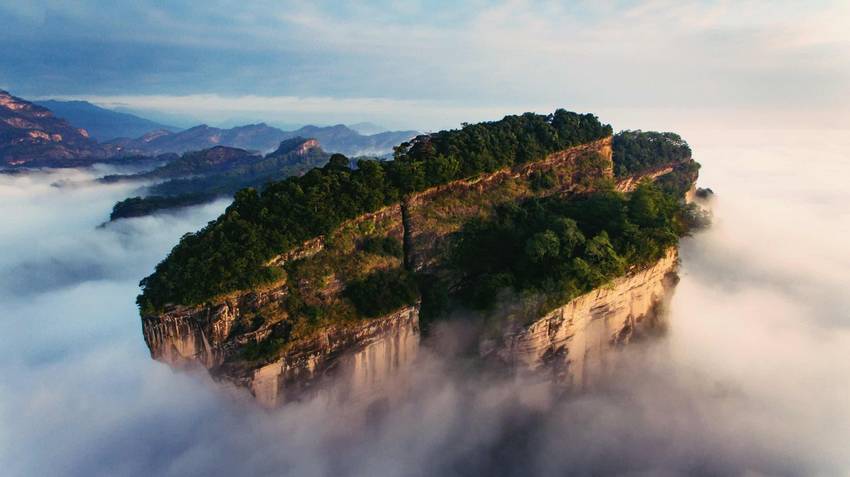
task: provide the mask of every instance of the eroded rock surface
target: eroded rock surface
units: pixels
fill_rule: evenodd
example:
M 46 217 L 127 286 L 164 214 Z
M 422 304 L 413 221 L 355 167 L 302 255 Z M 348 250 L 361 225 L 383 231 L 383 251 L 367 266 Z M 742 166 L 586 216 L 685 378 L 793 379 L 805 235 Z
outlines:
M 528 324 L 516 324 L 506 327 L 497 345 L 482 351 L 518 371 L 551 374 L 555 381 L 573 388 L 581 388 L 592 384 L 593 377 L 604 374 L 612 350 L 627 343 L 635 337 L 662 330 L 664 326 L 663 303 L 669 298 L 677 282 L 678 254 L 676 249 L 670 249 L 667 254 L 650 268 L 633 272 L 602 287 L 580 296 Z

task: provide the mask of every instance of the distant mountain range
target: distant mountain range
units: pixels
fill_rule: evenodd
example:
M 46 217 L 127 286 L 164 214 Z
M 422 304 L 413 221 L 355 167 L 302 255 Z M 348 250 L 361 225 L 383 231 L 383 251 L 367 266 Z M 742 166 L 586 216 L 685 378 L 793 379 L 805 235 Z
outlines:
M 78 127 L 86 129 L 91 137 L 100 142 L 104 142 L 118 138 L 133 138 L 141 136 L 155 130 L 163 130 L 177 132 L 179 128 L 161 124 L 132 114 L 115 111 L 97 106 L 85 101 L 72 101 L 46 100 L 35 103 L 49 109 L 57 116 Z
M 276 148 L 282 140 L 298 137 L 311 137 L 320 141 L 326 150 L 349 155 L 382 155 L 391 152 L 393 147 L 417 135 L 418 131 L 388 131 L 381 126 L 366 121 L 348 126 L 340 124 L 322 127 L 309 125 L 292 131 L 286 131 L 263 123 L 243 125 L 230 128 L 218 128 L 203 124 L 183 130 L 155 122 L 135 115 L 103 108 L 85 101 L 44 100 L 36 103 L 51 110 L 55 115 L 88 132 L 91 137 L 108 146 L 117 153 L 139 155 L 154 155 L 166 153 L 178 153 L 211 148 L 218 145 L 260 152 L 268 152 Z
M 308 125 L 294 131 L 285 131 L 262 123 L 224 129 L 203 125 L 177 132 L 162 130 L 153 131 L 136 139 L 116 139 L 106 143 L 124 154 L 139 154 L 152 155 L 171 152 L 178 153 L 205 149 L 221 145 L 264 153 L 275 149 L 282 141 L 297 137 L 316 138 L 327 151 L 345 154 L 350 156 L 363 155 L 381 155 L 391 152 L 393 147 L 418 135 L 418 131 L 388 131 L 370 135 L 363 135 L 343 124 L 323 127 Z
M 150 157 L 167 154 L 180 154 L 223 146 L 262 154 L 276 149 L 284 141 L 295 138 L 316 138 L 326 151 L 342 153 L 349 156 L 368 155 L 382 156 L 392 152 L 393 147 L 418 135 L 416 131 L 385 131 L 372 134 L 363 134 L 343 124 L 322 127 L 309 125 L 293 131 L 285 131 L 264 123 L 252 124 L 225 129 L 202 125 L 183 130 L 179 130 L 130 114 L 113 111 L 82 101 L 66 101 L 46 100 L 37 105 L 0 90 L 0 166 L 74 167 L 107 160 L 121 162 L 120 158 Z M 373 131 L 381 127 L 368 123 L 354 125 L 364 130 Z
M 411 130 L 397 131 L 386 131 L 368 135 L 361 134 L 345 125 L 339 124 L 338 125 L 322 127 L 309 125 L 285 134 L 289 136 L 309 137 L 317 139 L 327 151 L 341 153 L 349 156 L 370 155 L 380 156 L 392 152 L 394 147 L 419 135 L 418 131 Z

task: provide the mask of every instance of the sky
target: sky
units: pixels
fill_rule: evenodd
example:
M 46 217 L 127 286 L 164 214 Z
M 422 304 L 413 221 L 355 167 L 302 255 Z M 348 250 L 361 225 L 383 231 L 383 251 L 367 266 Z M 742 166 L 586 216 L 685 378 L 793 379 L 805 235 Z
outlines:
M 850 100 L 850 4 L 842 1 L 682 1 L 670 0 L 589 2 L 479 1 L 462 2 L 208 1 L 201 7 L 190 1 L 4 1 L 0 1 L 0 16 L 6 19 L 0 38 L 5 48 L 0 58 L 0 86 L 24 97 L 85 98 L 106 106 L 189 117 L 212 124 L 245 120 L 298 123 L 375 122 L 392 127 L 431 130 L 530 110 L 545 112 L 557 107 L 598 113 L 619 128 L 634 127 L 631 113 L 649 108 L 671 112 L 673 118 L 696 109 L 721 126 L 733 113 L 749 122 L 820 128 L 850 123 L 847 111 Z

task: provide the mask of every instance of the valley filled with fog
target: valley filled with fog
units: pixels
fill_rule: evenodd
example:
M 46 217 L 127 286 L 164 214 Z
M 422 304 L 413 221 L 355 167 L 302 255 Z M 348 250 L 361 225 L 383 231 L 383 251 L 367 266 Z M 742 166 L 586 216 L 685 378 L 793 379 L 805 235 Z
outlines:
M 225 210 L 226 201 L 163 215 L 117 221 L 102 227 L 114 202 L 129 195 L 132 186 L 96 184 L 96 178 L 115 171 L 103 168 L 69 169 L 0 176 L 0 336 L 0 468 L 9 476 L 46 475 L 557 475 L 629 472 L 705 475 L 833 475 L 849 473 L 850 397 L 850 251 L 845 244 L 850 230 L 850 132 L 837 130 L 760 130 L 691 128 L 686 123 L 667 124 L 688 140 L 701 167 L 699 186 L 713 188 L 714 226 L 682 241 L 680 282 L 669 305 L 669 332 L 662 338 L 623 350 L 618 357 L 618 371 L 592 391 L 557 398 L 544 386 L 472 374 L 451 357 L 423 352 L 404 378 L 409 396 L 365 424 L 323 399 L 288 405 L 276 411 L 261 410 L 247 398 L 223 391 L 203 375 L 176 372 L 150 358 L 134 301 L 139 283 L 184 233 L 196 230 Z

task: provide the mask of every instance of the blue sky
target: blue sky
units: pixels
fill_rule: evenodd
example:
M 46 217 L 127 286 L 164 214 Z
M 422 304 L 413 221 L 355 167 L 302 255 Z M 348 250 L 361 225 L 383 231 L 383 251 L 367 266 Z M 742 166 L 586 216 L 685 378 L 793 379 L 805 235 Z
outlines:
M 850 77 L 850 7 L 844 2 L 705 2 L 671 1 L 627 2 L 437 1 L 433 2 L 229 1 L 33 1 L 24 2 L 0 0 L 0 17 L 8 19 L 0 36 L 5 51 L 0 56 L 0 86 L 24 97 L 84 97 L 106 105 L 179 114 L 215 123 L 236 120 L 311 122 L 370 120 L 394 126 L 439 127 L 526 110 L 544 110 L 559 106 L 584 110 L 693 109 L 778 110 L 795 117 L 815 115 L 823 123 L 846 118 Z

